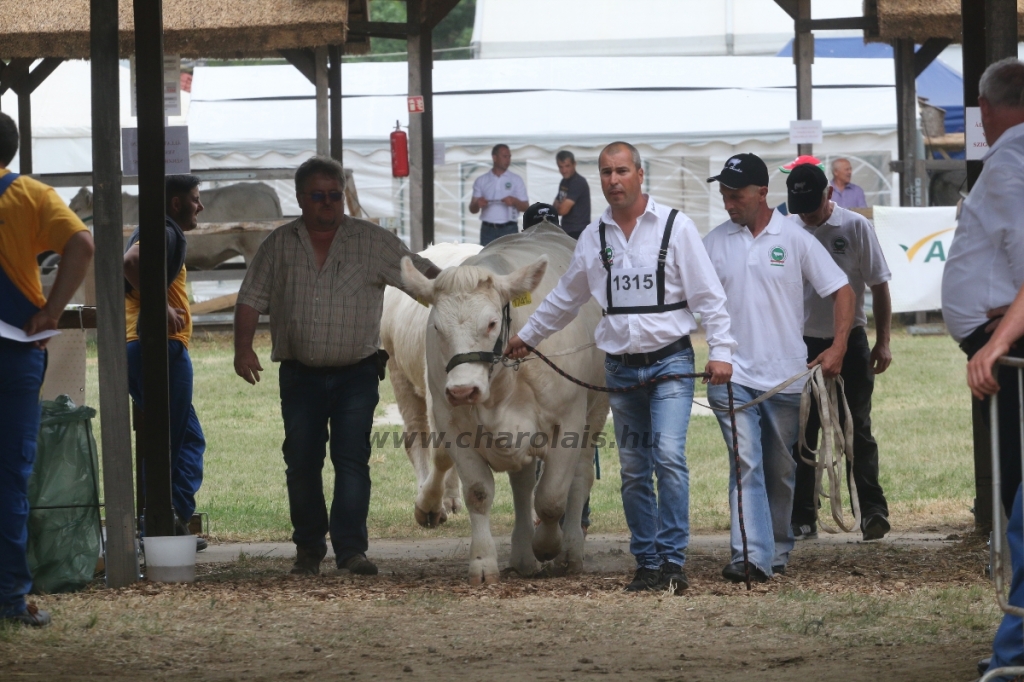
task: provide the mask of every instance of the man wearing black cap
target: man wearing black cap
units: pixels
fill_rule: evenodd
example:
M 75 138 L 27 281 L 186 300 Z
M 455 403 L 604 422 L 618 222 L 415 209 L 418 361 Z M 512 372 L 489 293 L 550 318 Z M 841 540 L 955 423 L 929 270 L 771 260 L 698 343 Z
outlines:
M 531 205 L 523 214 L 523 232 L 544 221 L 548 222 L 556 226 L 560 227 L 558 214 L 555 211 L 554 207 L 549 204 L 538 202 Z
M 870 413 L 875 374 L 883 373 L 892 361 L 889 343 L 891 305 L 888 284 L 891 275 L 871 223 L 863 216 L 839 206 L 832 199 L 833 191 L 822 169 L 810 164 L 795 166 L 787 180 L 788 198 L 792 221 L 817 239 L 846 274 L 856 297 L 853 327 L 849 335 L 841 373 L 853 424 L 853 473 L 862 518 L 861 525 L 864 540 L 880 539 L 890 530 L 887 502 L 878 480 L 878 446 L 871 433 Z M 799 448 L 793 452 L 797 460 L 796 485 L 792 518 L 793 533 L 798 540 L 817 537 L 817 503 L 815 495 L 815 469 L 801 460 Z M 804 284 L 805 314 L 804 335 L 809 361 L 833 344 L 833 305 Z M 876 323 L 876 344 L 871 348 L 865 331 L 864 294 L 866 285 L 872 289 L 874 318 Z M 807 427 L 807 442 L 810 447 L 817 449 L 818 413 L 812 409 Z M 814 460 L 813 453 L 803 451 L 803 459 Z
M 821 364 L 826 377 L 835 377 L 840 371 L 852 320 L 855 297 L 844 274 L 815 239 L 766 204 L 769 179 L 765 163 L 752 153 L 732 156 L 719 175 L 708 179 L 718 183 L 730 220 L 713 229 L 703 241 L 727 296 L 727 307 L 738 346 L 733 356 L 733 387 L 736 405 L 752 401 L 810 366 Z M 798 436 L 801 380 L 754 406 L 736 414 L 742 472 L 743 509 L 752 579 L 763 582 L 784 570 L 795 541 L 791 526 L 795 467 L 792 452 Z M 834 298 L 835 343 L 807 364 L 803 338 L 805 281 L 821 296 Z M 734 582 L 745 580 L 734 467 L 730 467 L 731 561 L 723 570 L 723 577 Z M 716 410 L 731 460 L 733 437 L 729 416 L 727 385 L 709 385 L 708 400 Z

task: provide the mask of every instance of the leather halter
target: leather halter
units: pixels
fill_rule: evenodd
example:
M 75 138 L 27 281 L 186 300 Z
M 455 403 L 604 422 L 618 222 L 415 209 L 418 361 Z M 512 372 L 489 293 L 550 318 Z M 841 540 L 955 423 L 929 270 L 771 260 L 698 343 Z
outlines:
M 502 326 L 492 351 L 478 351 L 456 354 L 449 361 L 446 367 L 446 373 L 450 373 L 457 365 L 480 362 L 492 366 L 501 360 L 503 350 L 509 338 L 511 325 L 510 304 L 506 303 L 502 310 Z

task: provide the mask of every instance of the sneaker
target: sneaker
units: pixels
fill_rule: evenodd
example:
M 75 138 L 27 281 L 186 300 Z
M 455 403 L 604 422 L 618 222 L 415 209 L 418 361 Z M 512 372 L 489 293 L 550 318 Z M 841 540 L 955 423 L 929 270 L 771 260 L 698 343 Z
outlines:
M 312 547 L 297 546 L 296 559 L 290 572 L 292 575 L 315 576 L 320 573 L 320 564 L 327 552 L 326 544 L 325 546 Z
M 348 573 L 360 575 L 378 575 L 378 567 L 366 558 L 365 554 L 358 554 L 350 557 L 344 561 L 338 563 L 338 573 Z
M 658 590 L 662 588 L 661 582 L 662 576 L 661 568 L 653 569 L 643 567 L 637 567 L 633 580 L 625 587 L 625 591 L 632 592 L 636 592 L 654 590 Z
M 806 540 L 818 538 L 818 534 L 816 524 L 802 524 L 792 523 L 792 529 L 795 540 Z
M 679 594 L 689 587 L 688 579 L 682 567 L 677 564 L 666 561 L 661 568 L 661 580 L 659 586 L 661 589 L 666 590 L 671 594 Z
M 876 540 L 882 538 L 891 530 L 891 526 L 886 516 L 880 513 L 876 513 L 869 516 L 862 521 L 862 537 L 864 541 Z
M 724 567 L 722 574 L 723 578 L 731 582 L 736 583 L 746 582 L 746 576 L 742 562 L 731 563 Z M 750 578 L 752 582 L 764 583 L 771 579 L 763 571 L 751 563 L 749 566 L 750 572 Z
M 14 615 L 3 617 L 3 622 L 18 623 L 32 627 L 42 627 L 51 623 L 51 617 L 49 612 L 40 609 L 33 603 L 29 603 L 25 611 Z

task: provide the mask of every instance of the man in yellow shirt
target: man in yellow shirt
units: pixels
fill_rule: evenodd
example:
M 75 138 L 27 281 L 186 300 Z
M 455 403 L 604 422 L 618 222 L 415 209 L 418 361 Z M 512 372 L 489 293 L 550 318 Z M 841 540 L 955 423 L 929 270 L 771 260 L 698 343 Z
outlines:
M 18 150 L 19 136 L 15 122 L 0 112 L 0 321 L 30 335 L 56 328 L 62 312 L 84 278 L 93 253 L 93 240 L 87 228 L 56 194 L 53 189 L 33 179 L 11 172 L 7 167 Z M 45 341 L 25 342 L 5 337 L 14 334 L 0 334 L 0 620 L 41 627 L 51 621 L 48 613 L 26 603 L 25 596 L 31 590 L 32 580 L 27 563 L 28 481 L 33 469 L 40 421 L 39 397 L 46 364 Z M 36 257 L 47 250 L 61 253 L 61 263 L 48 299 L 43 294 Z
M 167 264 L 167 299 L 169 394 L 171 451 L 172 502 L 176 515 L 176 535 L 189 535 L 187 524 L 196 509 L 195 495 L 202 482 L 205 439 L 192 403 L 193 385 L 193 370 L 188 350 L 192 327 L 187 293 L 185 260 L 186 242 L 184 233 L 197 227 L 197 214 L 203 210 L 199 192 L 200 179 L 193 175 L 171 175 L 165 180 Z M 126 282 L 126 299 L 127 347 L 130 395 L 139 408 L 143 409 L 142 378 L 143 357 L 137 329 L 140 310 L 139 279 L 139 229 L 131 235 L 124 257 L 124 275 Z M 203 538 L 197 537 L 197 551 L 206 550 L 207 544 Z

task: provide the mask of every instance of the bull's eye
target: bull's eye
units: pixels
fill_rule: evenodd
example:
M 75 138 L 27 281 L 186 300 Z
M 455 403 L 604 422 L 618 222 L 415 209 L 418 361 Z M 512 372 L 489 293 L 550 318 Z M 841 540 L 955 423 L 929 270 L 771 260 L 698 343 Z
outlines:
M 489 322 L 488 327 L 488 331 L 494 331 L 492 330 L 496 327 L 497 321 L 493 320 Z

